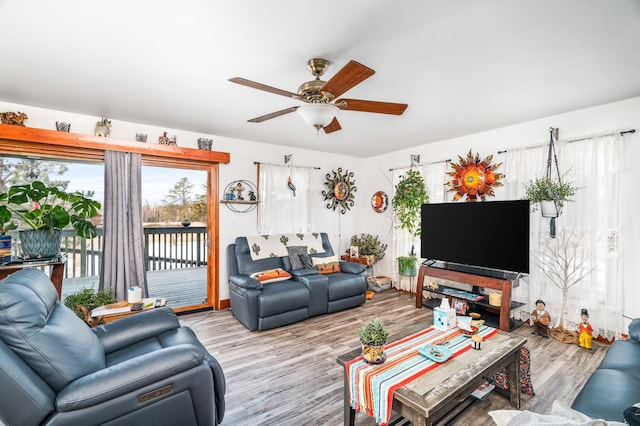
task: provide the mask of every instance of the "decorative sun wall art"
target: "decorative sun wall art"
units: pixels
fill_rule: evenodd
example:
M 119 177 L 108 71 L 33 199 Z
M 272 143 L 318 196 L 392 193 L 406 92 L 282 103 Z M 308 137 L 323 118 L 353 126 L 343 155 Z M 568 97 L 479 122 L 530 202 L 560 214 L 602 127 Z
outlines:
M 328 190 L 322 192 L 325 201 L 327 201 L 326 208 L 335 210 L 338 207 L 340 207 L 340 213 L 345 214 L 354 204 L 355 193 L 357 189 L 355 185 L 354 173 L 347 170 L 346 169 L 343 175 L 342 168 L 338 168 L 337 172 L 332 170 L 332 174 L 328 173 L 326 175 L 326 183 Z
M 450 187 L 448 191 L 456 193 L 453 200 L 457 201 L 466 195 L 466 201 L 470 202 L 477 201 L 478 197 L 485 202 L 487 196 L 495 196 L 493 187 L 503 186 L 499 179 L 505 178 L 504 174 L 495 172 L 503 163 L 491 164 L 493 157 L 492 155 L 487 156 L 484 160 L 480 160 L 480 156 L 477 152 L 474 158 L 471 149 L 465 158 L 458 156 L 460 163 L 450 163 L 454 171 L 447 173 L 453 178 L 446 183 Z

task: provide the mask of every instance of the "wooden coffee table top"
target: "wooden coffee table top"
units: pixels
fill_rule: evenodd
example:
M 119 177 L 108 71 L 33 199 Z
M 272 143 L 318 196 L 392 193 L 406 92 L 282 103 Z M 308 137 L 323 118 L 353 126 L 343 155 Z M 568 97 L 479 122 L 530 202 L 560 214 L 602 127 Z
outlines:
M 483 342 L 480 350 L 471 349 L 445 362 L 437 368 L 417 378 L 406 385 L 399 388 L 394 392 L 393 409 L 415 424 L 430 424 L 443 416 L 466 398 L 480 385 L 485 381 L 484 377 L 492 376 L 501 368 L 508 367 L 515 372 L 519 362 L 520 349 L 525 345 L 527 339 L 504 331 L 500 331 L 495 335 Z M 519 408 L 520 396 L 519 373 L 510 375 L 510 380 L 514 381 L 516 392 L 511 392 L 511 404 Z M 361 355 L 359 348 L 338 357 L 337 362 L 343 367 L 349 361 Z M 344 393 L 347 399 L 348 391 Z M 395 340 L 405 336 L 398 336 Z M 413 334 L 409 332 L 405 335 Z

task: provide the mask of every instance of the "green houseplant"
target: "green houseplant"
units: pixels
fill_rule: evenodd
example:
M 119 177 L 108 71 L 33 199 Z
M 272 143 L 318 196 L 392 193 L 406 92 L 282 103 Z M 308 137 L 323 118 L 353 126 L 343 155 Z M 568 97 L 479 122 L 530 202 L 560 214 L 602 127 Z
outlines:
M 350 242 L 351 246 L 357 246 L 359 255 L 362 256 L 372 256 L 371 264 L 375 261 L 383 259 L 387 248 L 387 244 L 383 244 L 379 239 L 378 235 L 374 235 L 366 233 L 363 233 L 359 235 L 353 235 Z
M 399 274 L 403 276 L 415 276 L 417 272 L 417 256 L 414 254 L 407 256 L 400 256 L 397 258 L 398 268 Z
M 532 211 L 536 211 L 540 207 L 544 217 L 557 217 L 561 212 L 562 208 L 566 202 L 574 201 L 571 199 L 579 188 L 561 179 L 553 180 L 555 179 L 543 178 L 538 178 L 531 180 L 525 184 L 525 199 L 530 200 Z
M 39 181 L 35 181 L 27 184 L 11 186 L 7 192 L 0 194 L 0 218 L 6 225 L 8 217 L 15 217 L 29 229 L 20 231 L 22 247 L 25 257 L 50 257 L 59 254 L 61 230 L 70 224 L 81 238 L 92 238 L 97 236 L 97 229 L 90 219 L 96 216 L 101 206 L 99 202 L 86 197 L 78 192 L 66 192 L 54 186 L 50 187 Z
M 380 320 L 374 317 L 358 329 L 358 333 L 362 346 L 362 357 L 367 363 L 378 364 L 384 362 L 386 358 L 384 351 L 384 346 L 387 342 L 387 339 L 389 334 L 387 330 L 383 325 Z
M 84 288 L 76 293 L 67 295 L 64 299 L 64 304 L 76 313 L 77 316 L 91 326 L 97 325 L 100 321 L 90 318 L 90 312 L 96 307 L 114 303 L 117 301 L 114 293 L 112 290 L 103 290 L 95 291 L 94 289 Z
M 416 170 L 410 169 L 402 176 L 396 185 L 392 203 L 393 208 L 400 224 L 400 228 L 405 229 L 414 237 L 419 237 L 421 232 L 420 224 L 421 210 L 422 204 L 428 203 L 428 197 L 424 181 L 420 173 Z

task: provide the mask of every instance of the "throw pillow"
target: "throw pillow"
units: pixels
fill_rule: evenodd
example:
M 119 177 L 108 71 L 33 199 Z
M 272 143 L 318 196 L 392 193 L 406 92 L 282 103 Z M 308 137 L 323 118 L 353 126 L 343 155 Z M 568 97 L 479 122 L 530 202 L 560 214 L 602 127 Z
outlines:
M 288 254 L 291 265 L 292 270 L 303 269 L 306 267 L 300 257 L 302 254 L 307 255 L 307 246 L 288 246 L 287 249 Z
M 340 272 L 340 267 L 339 262 L 328 262 L 330 263 L 320 264 L 316 265 L 315 267 L 321 275 L 322 274 L 329 274 L 337 272 Z
M 286 280 L 292 277 L 292 276 L 282 268 L 275 269 L 257 272 L 249 276 L 255 279 L 264 284 L 280 281 Z
M 335 256 L 321 257 L 312 257 L 312 262 L 313 266 L 329 263 L 334 262 L 338 262 L 339 260 L 337 255 L 333 255 Z

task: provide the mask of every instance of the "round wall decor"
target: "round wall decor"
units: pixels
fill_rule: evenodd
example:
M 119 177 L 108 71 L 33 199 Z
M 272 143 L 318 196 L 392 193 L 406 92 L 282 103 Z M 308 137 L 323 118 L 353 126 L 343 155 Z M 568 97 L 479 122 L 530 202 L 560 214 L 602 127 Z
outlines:
M 373 194 L 371 201 L 371 205 L 374 211 L 381 213 L 385 211 L 388 207 L 389 202 L 387 194 L 383 191 L 378 191 Z
M 459 156 L 459 163 L 450 163 L 454 171 L 447 173 L 453 178 L 446 183 L 450 187 L 449 192 L 456 192 L 452 200 L 457 201 L 461 198 L 466 196 L 466 201 L 477 201 L 478 197 L 481 201 L 486 201 L 486 196 L 496 196 L 492 187 L 502 186 L 501 179 L 504 178 L 504 174 L 494 172 L 502 163 L 492 164 L 493 155 L 489 155 L 483 161 L 477 152 L 474 158 L 471 149 L 465 158 Z
M 340 207 L 340 213 L 345 214 L 354 204 L 354 193 L 357 189 L 355 185 L 354 173 L 347 170 L 343 173 L 342 168 L 338 168 L 336 171 L 326 174 L 326 183 L 328 190 L 322 192 L 325 201 L 328 201 L 326 208 L 335 210 L 338 207 Z

